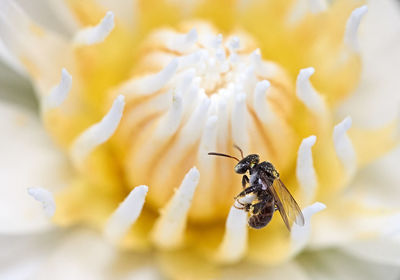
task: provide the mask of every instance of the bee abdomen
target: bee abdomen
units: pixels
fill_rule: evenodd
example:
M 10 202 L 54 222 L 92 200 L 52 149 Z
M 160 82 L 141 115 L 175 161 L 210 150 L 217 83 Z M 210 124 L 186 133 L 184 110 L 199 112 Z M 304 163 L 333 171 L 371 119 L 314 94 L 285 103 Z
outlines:
M 273 203 L 267 203 L 260 213 L 252 215 L 248 220 L 248 225 L 253 228 L 258 229 L 265 227 L 271 220 L 275 209 Z
M 251 216 L 248 221 L 248 225 L 253 228 L 258 229 L 265 227 L 270 221 L 272 218 L 272 212 L 271 215 L 262 215 L 260 214 Z

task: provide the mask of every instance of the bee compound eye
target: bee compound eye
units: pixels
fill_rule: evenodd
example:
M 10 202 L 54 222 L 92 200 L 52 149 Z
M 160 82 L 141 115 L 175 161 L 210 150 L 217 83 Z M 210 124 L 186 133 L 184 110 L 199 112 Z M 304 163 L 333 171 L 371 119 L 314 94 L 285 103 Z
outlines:
M 242 174 L 246 173 L 249 168 L 249 165 L 246 163 L 238 163 L 235 167 L 234 169 L 236 173 L 241 174 Z

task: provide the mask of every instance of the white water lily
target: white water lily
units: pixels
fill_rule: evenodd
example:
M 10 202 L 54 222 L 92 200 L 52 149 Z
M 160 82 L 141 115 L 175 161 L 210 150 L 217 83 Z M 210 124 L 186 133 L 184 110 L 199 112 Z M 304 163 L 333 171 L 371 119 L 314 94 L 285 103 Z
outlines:
M 398 187 L 399 139 L 397 77 L 400 64 L 400 9 L 394 1 L 369 1 L 365 7 L 361 1 L 227 1 L 112 1 L 41 1 L 36 8 L 29 1 L 0 0 L 0 54 L 3 61 L 0 80 L 1 141 L 0 240 L 2 249 L 0 279 L 332 279 L 396 279 L 400 274 L 400 255 Z M 233 144 L 237 144 L 247 153 L 256 153 L 276 166 L 282 178 L 302 207 L 306 222 L 304 227 L 294 226 L 289 234 L 277 213 L 266 228 L 259 230 L 248 229 L 246 213 L 233 207 L 233 197 L 241 190 L 240 177 L 234 173 L 232 160 L 207 156 L 210 150 L 234 154 Z M 29 88 L 26 78 L 31 80 L 36 96 Z

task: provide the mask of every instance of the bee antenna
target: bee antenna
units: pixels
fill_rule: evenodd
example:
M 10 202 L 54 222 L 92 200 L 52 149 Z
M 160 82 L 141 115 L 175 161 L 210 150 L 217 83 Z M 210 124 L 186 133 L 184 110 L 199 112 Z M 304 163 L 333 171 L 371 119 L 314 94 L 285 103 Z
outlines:
M 238 149 L 241 155 L 242 159 L 244 158 L 242 149 L 240 147 L 235 144 L 234 145 L 233 144 L 234 148 Z
M 239 162 L 240 160 L 237 158 L 236 157 L 225 154 L 213 152 L 209 152 L 208 155 L 221 156 L 235 159 L 236 160 Z

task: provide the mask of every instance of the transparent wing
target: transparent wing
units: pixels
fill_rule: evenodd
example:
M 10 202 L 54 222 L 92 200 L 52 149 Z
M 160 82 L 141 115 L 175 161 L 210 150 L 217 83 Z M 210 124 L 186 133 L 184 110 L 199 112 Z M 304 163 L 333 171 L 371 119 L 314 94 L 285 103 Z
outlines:
M 304 224 L 304 217 L 300 208 L 297 203 L 292 196 L 281 180 L 279 179 L 275 179 L 270 189 L 274 197 L 276 204 L 284 222 L 290 232 L 292 223 L 294 222 L 302 227 Z

